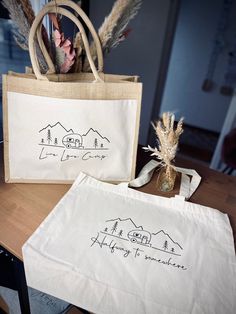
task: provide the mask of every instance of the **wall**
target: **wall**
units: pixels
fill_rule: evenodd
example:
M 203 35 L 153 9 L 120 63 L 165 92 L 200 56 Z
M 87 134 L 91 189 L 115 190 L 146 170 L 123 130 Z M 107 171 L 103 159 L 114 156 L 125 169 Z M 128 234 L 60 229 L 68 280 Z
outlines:
M 139 143 L 146 144 L 154 100 L 160 61 L 167 20 L 168 11 L 171 0 L 143 0 L 141 8 L 137 16 L 133 19 L 128 27 L 132 27 L 132 31 L 127 39 L 111 52 L 105 59 L 105 72 L 110 73 L 134 75 L 139 75 L 143 84 L 143 95 L 141 119 Z M 109 14 L 115 0 L 90 0 L 90 16 L 92 21 L 97 29 L 102 23 L 106 15 Z M 38 8 L 44 0 L 32 0 L 34 8 Z M 68 24 L 68 29 L 70 29 Z
M 9 20 L 5 19 L 0 19 L 0 143 L 3 139 L 2 120 L 2 74 L 6 74 L 9 70 L 21 73 L 25 71 L 25 66 L 29 66 L 30 64 L 28 53 L 17 46 L 13 38 L 11 30 L 12 30 L 12 25 Z
M 185 122 L 191 125 L 214 131 L 220 131 L 231 99 L 231 97 L 221 95 L 219 92 L 220 85 L 222 84 L 227 64 L 227 51 L 229 44 L 219 58 L 214 79 L 216 83 L 214 90 L 207 93 L 200 90 L 205 77 L 214 38 L 223 2 L 222 0 L 182 0 L 178 22 L 169 67 L 165 89 L 162 101 L 161 111 L 173 111 L 179 119 L 181 115 L 185 117 Z M 236 35 L 236 22 L 227 33 L 226 40 Z M 235 17 L 235 7 L 236 1 L 234 1 L 234 7 L 232 12 Z M 230 19 L 233 20 L 232 13 Z
M 140 135 L 139 142 L 142 144 L 146 144 L 147 137 L 151 118 L 152 108 L 154 100 L 160 60 L 162 47 L 165 34 L 165 30 L 169 5 L 170 1 L 162 0 L 150 0 L 146 1 L 143 1 L 142 6 L 138 14 L 130 24 L 132 31 L 127 39 L 111 52 L 105 59 L 105 73 L 128 74 L 139 75 L 143 84 L 143 96 L 141 118 Z M 98 0 L 92 0 L 90 3 L 90 17 L 97 30 L 103 21 L 105 16 L 108 15 L 115 0 L 108 0 L 104 1 Z

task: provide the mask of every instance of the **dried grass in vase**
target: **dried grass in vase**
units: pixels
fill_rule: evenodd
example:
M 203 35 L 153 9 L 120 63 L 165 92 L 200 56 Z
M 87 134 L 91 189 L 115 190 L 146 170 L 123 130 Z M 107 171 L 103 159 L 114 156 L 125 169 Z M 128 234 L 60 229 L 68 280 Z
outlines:
M 183 119 L 182 117 L 175 128 L 175 115 L 169 112 L 165 112 L 162 116 L 161 120 L 151 123 L 154 129 L 157 137 L 158 147 L 153 148 L 150 146 L 142 148 L 147 152 L 149 151 L 152 153 L 151 156 L 155 156 L 160 162 L 161 166 L 157 182 L 158 189 L 162 191 L 168 191 L 173 190 L 176 176 L 176 171 L 173 162 L 176 155 L 177 150 L 180 136 L 183 132 Z

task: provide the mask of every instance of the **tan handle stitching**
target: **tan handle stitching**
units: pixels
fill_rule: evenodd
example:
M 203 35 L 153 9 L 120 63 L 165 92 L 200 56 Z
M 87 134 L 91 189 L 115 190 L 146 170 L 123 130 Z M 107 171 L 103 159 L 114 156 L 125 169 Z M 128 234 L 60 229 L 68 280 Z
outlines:
M 56 73 L 55 67 L 47 50 L 42 39 L 42 35 L 41 37 L 42 31 L 42 25 L 41 23 L 37 30 L 37 38 L 39 46 L 47 64 L 49 69 L 47 73 L 50 74 Z
M 95 43 L 98 61 L 98 70 L 99 72 L 103 72 L 103 64 L 104 66 L 103 59 L 103 54 L 101 45 L 99 37 L 91 22 L 88 17 L 82 9 L 75 3 L 69 0 L 58 0 L 56 1 L 51 1 L 51 2 L 47 4 L 47 6 L 58 7 L 58 5 L 65 5 L 71 8 L 76 11 L 79 16 L 83 19 L 90 32 Z M 47 62 L 49 69 L 48 73 L 55 73 L 55 68 L 47 51 L 44 44 L 40 33 L 38 37 L 39 44 L 40 46 L 46 62 Z
M 34 44 L 34 39 L 36 31 L 44 16 L 48 13 L 54 13 L 57 11 L 58 13 L 63 15 L 67 17 L 75 23 L 79 30 L 80 30 L 86 53 L 92 71 L 94 75 L 96 81 L 102 81 L 99 75 L 94 63 L 90 52 L 88 40 L 84 29 L 82 25 L 78 19 L 71 13 L 68 10 L 60 8 L 55 9 L 57 8 L 50 6 L 45 6 L 39 13 L 36 18 L 31 27 L 30 33 L 29 36 L 29 50 L 32 66 L 37 79 L 42 80 L 48 80 L 48 78 L 40 73 L 40 69 L 39 69 L 35 51 Z

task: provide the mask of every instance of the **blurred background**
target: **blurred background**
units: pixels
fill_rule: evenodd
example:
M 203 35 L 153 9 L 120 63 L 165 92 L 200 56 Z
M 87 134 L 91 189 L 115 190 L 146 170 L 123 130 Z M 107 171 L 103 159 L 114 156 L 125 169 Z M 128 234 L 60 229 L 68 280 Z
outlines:
M 150 122 L 156 119 L 165 111 L 174 112 L 178 121 L 181 116 L 185 117 L 184 132 L 181 138 L 178 155 L 197 161 L 217 170 L 234 175 L 236 167 L 236 100 L 234 91 L 236 80 L 236 0 L 144 0 L 137 15 L 129 25 L 130 31 L 126 39 L 105 57 L 105 72 L 110 73 L 134 75 L 139 75 L 143 86 L 143 95 L 139 141 L 141 145 L 155 145 L 154 134 Z M 12 35 L 12 22 L 9 18 L 7 11 L 0 4 L 0 74 L 5 73 L 9 70 L 24 73 L 26 65 L 30 65 L 28 53 L 17 46 Z M 83 0 L 82 5 L 97 30 L 105 18 L 110 13 L 114 0 Z M 40 0 L 31 0 L 36 13 L 46 1 Z M 67 20 L 63 21 L 66 33 L 71 34 L 73 27 Z M 3 138 L 1 126 L 0 141 Z M 2 124 L 2 114 L 0 114 L 0 124 Z

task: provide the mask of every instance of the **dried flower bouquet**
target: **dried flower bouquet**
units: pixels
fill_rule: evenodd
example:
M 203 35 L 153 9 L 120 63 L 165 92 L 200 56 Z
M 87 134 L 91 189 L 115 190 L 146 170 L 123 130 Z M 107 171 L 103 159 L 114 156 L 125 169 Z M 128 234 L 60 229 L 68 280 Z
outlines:
M 58 73 L 76 72 L 87 72 L 91 70 L 87 59 L 85 55 L 83 44 L 81 38 L 80 32 L 75 33 L 71 38 L 65 38 L 63 31 L 61 28 L 59 17 L 54 14 L 50 14 L 50 18 L 52 22 L 54 33 L 52 37 L 54 42 L 49 42 L 49 37 L 44 26 L 42 28 L 42 37 L 45 45 L 51 57 L 54 61 Z M 130 31 L 127 27 L 128 23 L 136 16 L 143 0 L 116 0 L 110 13 L 105 19 L 98 32 L 104 54 L 110 53 L 111 49 L 116 47 L 126 38 Z M 14 23 L 14 37 L 18 45 L 24 50 L 28 50 L 28 38 L 31 26 L 35 18 L 35 14 L 31 5 L 30 0 L 3 0 L 2 3 L 8 10 L 10 14 L 10 17 Z M 36 44 L 36 51 L 42 73 L 47 73 L 48 68 L 44 58 L 39 48 L 38 44 Z M 90 49 L 93 60 L 96 61 L 97 57 L 94 41 L 90 45 Z M 80 5 L 81 1 L 77 1 L 77 4 Z
M 158 147 L 152 148 L 151 146 L 143 147 L 144 150 L 148 152 L 149 151 L 152 153 L 151 156 L 155 156 L 160 162 L 161 167 L 159 175 L 157 184 L 159 189 L 163 191 L 169 191 L 173 189 L 175 181 L 176 173 L 173 163 L 177 150 L 180 136 L 183 132 L 183 118 L 178 122 L 176 128 L 174 124 L 175 120 L 175 115 L 169 112 L 164 112 L 161 119 L 152 124 L 156 134 L 158 145 Z

